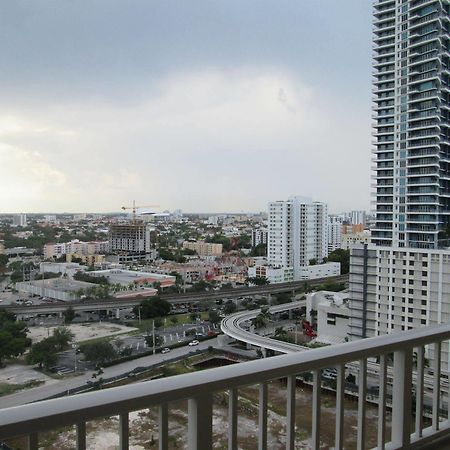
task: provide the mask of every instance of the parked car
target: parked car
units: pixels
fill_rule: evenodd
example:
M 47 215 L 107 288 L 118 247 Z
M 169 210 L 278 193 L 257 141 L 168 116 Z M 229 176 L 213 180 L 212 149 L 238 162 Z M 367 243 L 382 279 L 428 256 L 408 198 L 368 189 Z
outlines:
M 170 348 L 166 348 L 168 347 L 164 348 L 160 351 L 162 352 L 160 353 L 165 354 L 170 352 Z
M 323 370 L 322 377 L 328 379 L 333 380 L 337 378 L 337 370 L 333 368 L 327 368 Z
M 199 341 L 198 340 L 194 340 L 190 342 L 187 344 L 190 346 L 195 346 L 199 345 Z

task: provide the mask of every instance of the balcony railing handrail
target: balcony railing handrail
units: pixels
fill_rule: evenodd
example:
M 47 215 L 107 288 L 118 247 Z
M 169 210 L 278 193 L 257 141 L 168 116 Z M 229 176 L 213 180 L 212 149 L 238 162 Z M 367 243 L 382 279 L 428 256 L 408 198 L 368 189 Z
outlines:
M 208 393 L 243 387 L 325 368 L 338 366 L 350 362 L 422 346 L 442 341 L 450 338 L 450 323 L 431 327 L 425 327 L 396 334 L 380 336 L 322 348 L 213 369 L 205 371 L 181 375 L 67 397 L 49 400 L 0 410 L 0 440 L 23 435 L 47 431 L 57 427 L 72 425 L 107 416 L 117 415 L 175 401 L 201 397 Z

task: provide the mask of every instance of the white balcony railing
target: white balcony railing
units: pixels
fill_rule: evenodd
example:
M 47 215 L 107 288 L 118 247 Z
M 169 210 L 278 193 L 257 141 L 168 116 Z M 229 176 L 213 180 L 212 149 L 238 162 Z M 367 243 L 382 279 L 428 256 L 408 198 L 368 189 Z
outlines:
M 140 383 L 0 410 L 0 441 L 26 435 L 29 449 L 39 449 L 39 433 L 72 425 L 76 427 L 78 450 L 86 449 L 86 422 L 107 416 L 119 416 L 118 432 L 120 439 L 120 450 L 129 449 L 129 412 L 159 406 L 159 450 L 167 450 L 169 445 L 169 424 L 168 419 L 170 403 L 180 400 L 188 400 L 188 422 L 187 441 L 189 450 L 209 450 L 213 448 L 212 418 L 213 414 L 213 393 L 228 391 L 228 449 L 238 449 L 238 390 L 249 385 L 259 384 L 258 449 L 268 449 L 268 381 L 287 378 L 286 449 L 295 449 L 296 389 L 296 375 L 306 372 L 313 372 L 311 449 L 319 449 L 321 436 L 321 392 L 321 369 L 337 367 L 336 395 L 335 448 L 342 449 L 344 441 L 344 422 L 345 366 L 349 362 L 359 361 L 358 389 L 359 395 L 358 406 L 356 448 L 366 449 L 366 418 L 367 362 L 370 357 L 379 357 L 379 388 L 377 449 L 403 449 L 446 448 L 442 441 L 450 437 L 449 419 L 441 417 L 441 343 L 450 339 L 450 325 L 446 324 L 312 350 Z M 422 420 L 424 404 L 425 346 L 433 346 L 432 411 L 431 426 L 425 428 Z M 387 372 L 389 357 L 393 352 L 393 368 L 391 442 L 386 442 L 386 416 L 389 387 Z M 413 364 L 413 352 L 418 356 Z M 414 406 L 412 392 L 416 393 Z

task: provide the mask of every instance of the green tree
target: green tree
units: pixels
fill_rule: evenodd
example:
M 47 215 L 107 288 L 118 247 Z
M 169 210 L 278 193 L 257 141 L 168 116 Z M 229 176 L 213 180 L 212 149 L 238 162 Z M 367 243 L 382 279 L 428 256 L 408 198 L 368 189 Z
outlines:
M 74 338 L 74 334 L 66 327 L 58 327 L 53 330 L 53 337 L 55 341 L 58 351 L 60 351 L 64 350 L 68 348 L 69 344 Z
M 214 324 L 217 324 L 221 322 L 221 318 L 218 312 L 212 309 L 208 311 L 208 313 L 209 321 Z
M 108 278 L 104 276 L 95 276 L 89 275 L 89 273 L 82 271 L 77 271 L 73 277 L 75 280 L 87 282 L 95 284 L 108 285 L 109 283 Z
M 345 274 L 349 273 L 350 255 L 350 250 L 340 249 L 336 249 L 328 255 L 327 260 L 329 262 L 340 262 L 341 266 L 341 274 Z
M 102 364 L 113 359 L 117 357 L 117 352 L 113 345 L 109 342 L 105 341 L 100 341 L 98 342 L 88 343 L 80 346 L 80 350 L 84 355 L 87 360 L 93 362 L 97 364 Z
M 69 306 L 63 313 L 64 322 L 65 324 L 69 324 L 74 320 L 75 316 L 75 312 L 72 306 Z
M 190 320 L 191 318 L 191 321 L 195 322 L 199 317 L 199 313 L 195 312 L 193 312 L 189 314 Z
M 148 347 L 153 347 L 153 335 L 151 334 L 147 334 L 149 335 L 145 336 L 145 341 Z M 163 339 L 160 335 L 156 334 L 155 335 L 155 347 L 160 347 L 163 343 Z
M 0 254 L 0 272 L 2 272 L 6 271 L 6 269 L 8 262 L 8 256 L 4 254 Z
M 204 292 L 210 290 L 212 286 L 212 284 L 204 280 L 201 280 L 196 283 L 193 284 L 190 290 L 193 292 Z
M 176 315 L 172 315 L 170 318 L 171 323 L 174 325 L 176 325 L 177 324 L 179 320 L 177 316 Z
M 232 248 L 232 243 L 230 239 L 225 236 L 221 234 L 215 234 L 215 235 L 211 237 L 207 237 L 205 241 L 211 243 L 217 243 L 222 244 L 223 248 L 223 251 L 227 252 L 231 250 Z
M 251 320 L 251 324 L 256 328 L 262 328 L 266 326 L 268 321 L 270 317 L 269 308 L 265 306 L 261 308 L 260 312 L 256 317 Z
M 157 296 L 145 299 L 139 304 L 141 305 L 133 307 L 133 312 L 135 315 L 139 315 L 139 308 L 140 310 L 140 314 L 142 319 L 146 319 L 158 317 L 167 316 L 170 312 L 171 307 L 169 302 Z
M 254 285 L 265 285 L 270 284 L 270 281 L 265 277 L 248 277 L 247 280 L 248 283 Z
M 27 360 L 29 364 L 39 364 L 40 368 L 44 367 L 47 369 L 56 364 L 58 357 L 58 345 L 54 335 L 43 340 L 32 345 L 30 351 L 27 356 Z
M 18 356 L 24 353 L 27 348 L 31 345 L 31 339 L 26 337 L 28 330 L 25 323 L 21 321 L 16 321 L 14 314 L 8 312 L 3 309 L 0 309 L 0 367 L 2 366 L 4 359 Z
M 250 256 L 261 257 L 266 256 L 267 254 L 267 244 L 265 244 L 261 243 L 254 247 L 253 247 L 251 253 L 250 251 Z
M 224 314 L 228 315 L 234 313 L 237 309 L 236 305 L 232 300 L 228 300 L 225 304 L 223 310 Z
M 290 303 L 292 300 L 292 296 L 290 292 L 280 292 L 282 293 L 275 294 L 275 304 L 281 304 Z

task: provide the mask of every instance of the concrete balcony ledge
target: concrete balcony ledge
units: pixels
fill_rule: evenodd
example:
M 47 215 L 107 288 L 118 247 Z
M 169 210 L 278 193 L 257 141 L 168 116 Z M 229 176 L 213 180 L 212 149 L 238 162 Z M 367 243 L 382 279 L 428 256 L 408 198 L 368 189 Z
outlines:
M 120 449 L 128 449 L 128 413 L 153 406 L 159 406 L 159 449 L 168 449 L 168 403 L 188 399 L 188 450 L 208 450 L 212 448 L 212 426 L 213 392 L 229 391 L 229 449 L 237 449 L 237 390 L 248 385 L 259 384 L 259 421 L 258 434 L 259 448 L 267 450 L 267 382 L 287 377 L 287 384 L 286 449 L 295 449 L 295 397 L 296 375 L 306 372 L 313 372 L 313 399 L 311 448 L 320 449 L 321 422 L 320 417 L 321 369 L 336 367 L 336 411 L 335 448 L 343 448 L 344 389 L 346 364 L 357 361 L 359 365 L 358 386 L 358 424 L 357 447 L 364 450 L 366 440 L 365 429 L 368 358 L 379 357 L 378 448 L 402 449 L 425 448 L 440 448 L 437 443 L 450 438 L 449 422 L 440 419 L 441 403 L 441 342 L 450 339 L 450 324 L 429 327 L 301 352 L 140 383 L 0 410 L 0 441 L 17 436 L 28 436 L 28 449 L 39 449 L 39 433 L 65 426 L 75 425 L 77 429 L 77 449 L 86 449 L 86 422 L 106 416 L 119 415 Z M 432 408 L 432 426 L 424 428 L 422 418 L 424 399 L 425 345 L 434 346 Z M 388 368 L 392 375 L 392 441 L 386 443 L 386 423 L 388 355 L 394 353 L 393 366 Z M 414 406 L 411 394 L 413 387 L 417 395 Z M 414 427 L 412 421 L 411 411 L 416 411 Z M 413 351 L 418 355 L 413 366 Z

